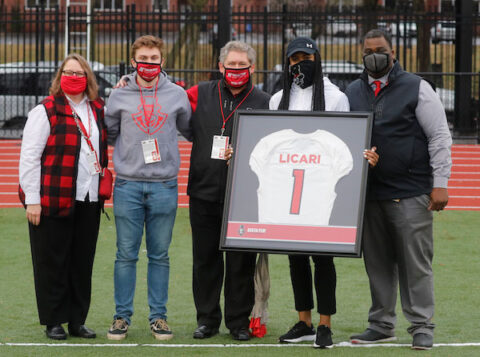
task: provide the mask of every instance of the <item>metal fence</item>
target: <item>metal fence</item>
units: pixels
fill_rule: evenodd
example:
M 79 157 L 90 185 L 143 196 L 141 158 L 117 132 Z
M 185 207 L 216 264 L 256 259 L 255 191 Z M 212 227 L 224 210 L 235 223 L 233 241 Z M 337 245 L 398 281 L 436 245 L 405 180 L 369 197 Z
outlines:
M 217 65 L 220 46 L 220 21 L 228 20 L 230 38 L 245 41 L 255 48 L 257 55 L 254 82 L 268 92 L 277 91 L 286 45 L 297 36 L 313 37 L 319 45 L 325 73 L 342 89 L 362 72 L 362 36 L 371 28 L 382 28 L 391 33 L 396 57 L 405 69 L 419 74 L 434 84 L 444 104 L 451 128 L 458 135 L 478 135 L 477 120 L 479 113 L 480 77 L 480 16 L 475 13 L 461 19 L 463 24 L 459 24 L 459 16 L 454 13 L 415 13 L 411 7 L 399 7 L 394 10 L 372 11 L 361 8 L 344 8 L 342 12 L 335 8 L 289 8 L 285 6 L 277 8 L 234 8 L 229 17 L 213 7 L 197 11 L 168 11 L 160 9 L 140 8 L 131 4 L 122 11 L 114 10 L 93 11 L 89 18 L 85 8 L 79 7 L 45 9 L 40 7 L 26 9 L 2 8 L 0 14 L 0 129 L 22 129 L 27 112 L 47 94 L 50 80 L 66 52 L 76 52 L 89 56 L 100 83 L 101 95 L 107 98 L 111 87 L 121 75 L 130 71 L 130 45 L 139 35 L 152 34 L 160 37 L 165 41 L 166 69 L 172 80 L 188 88 L 202 80 L 218 77 Z M 459 68 L 457 58 L 460 53 L 457 32 L 465 29 L 468 25 L 471 66 Z M 460 103 L 456 91 L 462 84 L 470 95 Z M 460 122 L 457 113 L 461 103 L 464 112 L 467 104 L 468 119 Z

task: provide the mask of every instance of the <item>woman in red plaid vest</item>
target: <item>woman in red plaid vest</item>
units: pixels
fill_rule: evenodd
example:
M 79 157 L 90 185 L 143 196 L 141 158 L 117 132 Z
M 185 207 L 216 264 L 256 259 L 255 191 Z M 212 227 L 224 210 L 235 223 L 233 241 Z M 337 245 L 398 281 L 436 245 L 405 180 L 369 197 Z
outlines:
M 49 96 L 30 111 L 23 133 L 19 170 L 20 182 L 19 193 L 26 210 L 29 228 L 37 304 L 40 323 L 46 326 L 46 337 L 58 340 L 65 339 L 67 335 L 61 324 L 68 323 L 68 331 L 71 336 L 94 338 L 96 333 L 84 325 L 89 308 L 91 295 L 91 277 L 103 201 L 99 196 L 99 173 L 108 163 L 103 101 L 98 96 L 98 86 L 93 72 L 84 58 L 76 54 L 71 54 L 63 61 L 52 83 Z

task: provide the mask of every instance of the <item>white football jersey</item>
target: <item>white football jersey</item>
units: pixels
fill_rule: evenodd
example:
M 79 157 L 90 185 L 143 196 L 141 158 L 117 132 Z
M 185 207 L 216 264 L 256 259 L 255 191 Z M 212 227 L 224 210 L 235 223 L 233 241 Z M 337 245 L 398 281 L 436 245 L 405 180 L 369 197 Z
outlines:
M 257 192 L 258 198 L 258 214 L 259 222 L 266 223 L 289 224 L 302 224 L 315 226 L 328 225 L 331 213 L 336 196 L 335 187 L 340 178 L 350 173 L 353 167 L 353 160 L 350 150 L 342 140 L 328 131 L 320 130 L 306 134 L 298 133 L 290 129 L 285 129 L 268 135 L 258 142 L 251 154 L 249 164 L 258 177 L 259 185 Z

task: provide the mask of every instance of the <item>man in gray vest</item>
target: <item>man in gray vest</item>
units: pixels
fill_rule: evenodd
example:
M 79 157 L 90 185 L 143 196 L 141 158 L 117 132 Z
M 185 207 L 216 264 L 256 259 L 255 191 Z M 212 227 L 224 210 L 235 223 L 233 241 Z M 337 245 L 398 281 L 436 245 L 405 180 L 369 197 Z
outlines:
M 351 343 L 372 343 L 396 340 L 395 334 L 397 289 L 399 285 L 403 313 L 410 323 L 408 331 L 413 337 L 412 348 L 423 350 L 433 347 L 433 325 L 434 303 L 432 262 L 433 256 L 432 211 L 442 211 L 448 202 L 447 184 L 451 167 L 451 137 L 441 101 L 428 82 L 413 74 L 404 71 L 395 59 L 390 36 L 380 30 L 371 30 L 364 37 L 363 58 L 365 69 L 360 78 L 350 84 L 346 91 L 352 111 L 373 111 L 374 117 L 371 146 L 376 146 L 380 159 L 377 166 L 370 172 L 368 193 L 365 214 L 363 242 L 364 261 L 370 284 L 372 303 L 369 312 L 369 326 L 362 334 L 351 336 Z

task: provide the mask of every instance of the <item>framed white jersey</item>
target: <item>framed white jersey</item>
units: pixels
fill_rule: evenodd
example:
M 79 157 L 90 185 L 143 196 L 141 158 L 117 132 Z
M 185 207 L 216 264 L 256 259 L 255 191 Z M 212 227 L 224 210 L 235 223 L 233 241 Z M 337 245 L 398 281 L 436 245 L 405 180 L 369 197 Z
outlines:
M 234 118 L 234 129 L 232 135 L 233 156 L 229 165 L 220 244 L 220 249 L 293 254 L 322 254 L 338 256 L 361 256 L 361 237 L 368 168 L 368 163 L 363 156 L 364 149 L 370 148 L 370 137 L 372 118 L 370 113 L 293 111 L 271 111 L 250 110 L 238 112 Z
M 353 160 L 349 147 L 339 138 L 326 130 L 317 130 L 311 133 L 303 134 L 289 128 L 273 133 L 261 139 L 255 147 L 250 157 L 249 164 L 258 177 L 259 185 L 257 192 L 258 198 L 258 220 L 263 223 L 300 224 L 315 226 L 328 225 L 332 209 L 336 196 L 335 188 L 338 181 L 344 176 L 351 172 L 353 165 Z

